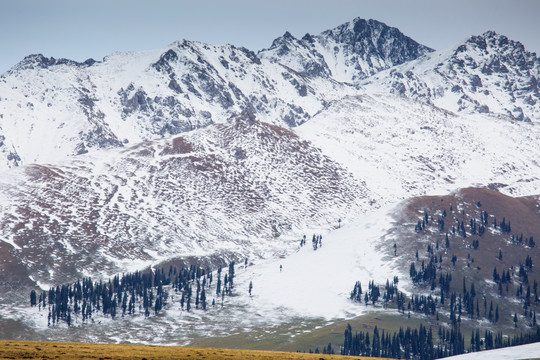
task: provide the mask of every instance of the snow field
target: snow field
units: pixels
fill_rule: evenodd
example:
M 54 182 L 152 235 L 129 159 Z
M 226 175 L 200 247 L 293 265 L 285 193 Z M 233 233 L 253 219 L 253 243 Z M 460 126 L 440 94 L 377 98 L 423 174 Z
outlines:
M 368 290 L 368 282 L 374 280 L 377 285 L 384 285 L 387 279 L 391 282 L 394 275 L 400 276 L 383 258 L 383 256 L 375 247 L 393 224 L 388 214 L 388 207 L 349 224 L 343 224 L 342 228 L 322 234 L 322 246 L 314 251 L 311 242 L 312 234 L 306 234 L 306 244 L 296 252 L 282 259 L 274 259 L 258 261 L 244 270 L 238 265 L 235 292 L 239 294 L 239 300 L 249 304 L 250 312 L 264 316 L 278 312 L 292 316 L 329 319 L 350 318 L 373 310 L 372 306 L 367 306 L 350 302 L 349 297 L 356 281 L 360 280 L 364 292 Z M 247 295 L 250 280 L 253 284 L 252 296 Z
M 531 359 L 536 359 L 540 358 L 540 343 L 529 344 L 499 349 L 483 351 L 445 358 L 449 360 L 508 360 Z

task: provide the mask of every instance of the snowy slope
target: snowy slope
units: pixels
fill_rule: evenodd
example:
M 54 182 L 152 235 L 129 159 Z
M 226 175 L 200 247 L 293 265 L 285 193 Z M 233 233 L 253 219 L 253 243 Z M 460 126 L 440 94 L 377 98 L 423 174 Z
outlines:
M 507 360 L 530 359 L 536 359 L 540 358 L 540 343 L 529 344 L 493 350 L 491 350 L 461 355 L 445 358 L 451 360 Z
M 365 186 L 307 142 L 284 128 L 259 122 L 245 114 L 221 125 L 215 125 L 175 138 L 144 143 L 121 151 L 99 152 L 57 166 L 33 165 L 3 174 L 0 184 L 0 220 L 1 238 L 14 246 L 15 257 L 21 260 L 37 281 L 51 283 L 88 273 L 101 274 L 131 269 L 177 257 L 218 257 L 228 259 L 246 256 L 269 257 L 289 252 L 296 244 L 297 235 L 311 228 L 336 226 L 338 218 L 348 219 L 370 209 L 370 193 Z
M 360 281 L 366 289 L 370 280 L 382 285 L 388 280 L 392 281 L 394 275 L 402 275 L 378 248 L 394 222 L 390 215 L 394 209 L 389 206 L 375 211 L 324 235 L 321 247 L 314 251 L 311 245 L 311 233 L 307 237 L 307 245 L 299 248 L 297 252 L 284 259 L 272 260 L 248 268 L 244 275 L 241 271 L 238 279 L 240 289 L 247 288 L 250 280 L 254 286 L 252 301 L 255 308 L 263 314 L 274 312 L 280 308 L 287 315 L 310 318 L 337 319 L 350 318 L 374 309 L 361 305 L 352 303 L 349 299 L 350 293 L 356 281 Z M 278 264 L 284 269 L 280 272 Z
M 380 200 L 384 203 L 425 194 L 442 193 L 467 186 L 497 184 L 503 192 L 516 196 L 536 194 L 540 186 L 540 167 L 537 161 L 537 144 L 540 137 L 540 125 L 536 122 L 516 122 L 482 114 L 458 116 L 424 103 L 404 98 L 392 98 L 365 94 L 360 96 L 348 97 L 333 103 L 307 123 L 295 129 L 300 136 L 310 140 L 332 158 L 347 168 L 358 178 L 364 180 L 368 189 L 381 196 Z
M 35 55 L 29 56 L 0 77 L 0 169 L 33 163 L 53 163 L 74 155 L 85 153 L 91 149 L 112 148 L 176 134 L 223 121 L 229 117 L 246 109 L 255 114 L 262 120 L 280 125 L 295 126 L 306 121 L 327 102 L 353 90 L 330 79 L 308 79 L 281 65 L 258 58 L 252 51 L 230 45 L 217 46 L 183 40 L 172 44 L 163 49 L 141 52 L 116 53 L 99 62 L 91 60 L 81 63 Z
M 540 117 L 540 90 L 537 83 L 540 78 L 540 60 L 535 53 L 528 52 L 522 44 L 489 30 L 482 35 L 472 37 L 452 48 L 426 55 L 416 60 L 393 68 L 366 80 L 363 84 L 371 92 L 383 92 L 405 96 L 423 101 L 456 113 L 491 113 L 522 121 L 538 121 Z
M 397 29 L 375 20 L 365 20 L 358 17 L 349 22 L 315 36 L 307 34 L 301 39 L 296 39 L 287 31 L 282 37 L 275 39 L 271 47 L 258 52 L 258 56 L 287 66 L 302 74 L 312 77 L 330 77 L 340 82 L 355 83 L 390 67 L 410 61 L 433 50 L 416 42 L 403 34 Z

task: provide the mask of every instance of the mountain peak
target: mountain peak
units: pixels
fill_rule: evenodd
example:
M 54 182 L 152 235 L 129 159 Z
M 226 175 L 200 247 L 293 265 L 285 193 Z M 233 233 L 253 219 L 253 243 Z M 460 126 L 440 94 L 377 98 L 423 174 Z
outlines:
M 382 22 L 372 19 L 366 19 L 359 17 L 358 17 L 347 23 L 341 25 L 346 27 L 349 26 L 353 29 L 354 32 L 359 33 L 360 33 L 366 30 L 364 29 L 386 28 L 390 28 L 389 26 Z
M 476 62 L 483 62 L 484 67 L 483 72 L 489 75 L 495 72 L 501 72 L 506 73 L 512 69 L 521 72 L 538 72 L 540 68 L 540 59 L 537 58 L 535 53 L 527 51 L 521 42 L 512 40 L 505 36 L 492 31 L 488 31 L 481 35 L 472 36 L 456 49 L 455 56 L 463 52 L 469 52 L 468 57 L 473 56 L 479 60 Z
M 507 37 L 496 32 L 491 30 L 490 30 L 480 35 L 475 35 L 470 37 L 465 43 L 475 45 L 479 47 L 480 49 L 485 50 L 489 47 L 496 50 L 502 50 L 509 47 L 515 48 L 520 50 L 525 51 L 524 45 L 519 42 L 511 40 Z
M 279 49 L 278 54 L 278 55 L 282 55 L 286 53 L 290 50 L 290 45 L 287 45 L 293 42 L 298 40 L 288 31 L 286 31 L 283 35 L 273 40 L 272 44 L 270 48 L 271 49 Z
M 312 77 L 329 77 L 341 82 L 354 83 L 387 68 L 415 59 L 433 50 L 416 42 L 403 34 L 397 29 L 375 20 L 367 20 L 357 17 L 351 21 L 325 31 L 315 37 L 307 33 L 300 41 L 288 33 L 274 41 L 269 49 L 262 50 L 259 55 L 280 63 L 304 75 Z
M 283 38 L 288 39 L 295 39 L 293 35 L 288 31 L 286 31 L 283 36 Z
M 540 74 L 540 61 L 535 54 L 526 50 L 523 44 L 493 31 L 488 31 L 480 35 L 471 36 L 456 47 L 438 52 L 433 55 L 421 58 L 409 64 L 405 64 L 392 70 L 386 79 L 384 75 L 381 78 L 391 92 L 422 100 L 453 112 L 478 113 L 491 113 L 508 117 L 520 121 L 531 121 L 540 117 L 540 89 L 538 85 Z
M 98 61 L 91 58 L 88 59 L 83 62 L 79 62 L 72 60 L 63 58 L 55 59 L 54 57 L 46 58 L 43 54 L 39 53 L 40 54 L 32 54 L 27 56 L 14 67 L 14 69 L 32 69 L 37 67 L 46 69 L 52 66 L 61 65 L 66 65 L 80 67 L 86 67 L 91 66 Z
M 343 42 L 350 43 L 369 40 L 376 46 L 380 39 L 392 37 L 412 44 L 417 44 L 425 51 L 429 52 L 434 50 L 419 44 L 410 38 L 406 36 L 397 28 L 389 26 L 382 22 L 372 19 L 368 19 L 368 20 L 358 17 L 348 22 L 331 29 L 324 31 L 321 35 L 331 36 L 336 38 Z

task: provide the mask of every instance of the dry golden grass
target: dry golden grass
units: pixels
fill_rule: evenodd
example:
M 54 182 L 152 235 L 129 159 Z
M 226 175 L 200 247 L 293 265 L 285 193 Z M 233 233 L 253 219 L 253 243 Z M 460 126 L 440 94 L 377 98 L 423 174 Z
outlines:
M 354 357 L 335 355 L 312 354 L 264 351 L 209 348 L 153 346 L 139 345 L 128 345 L 77 343 L 22 341 L 0 340 L 0 359 L 111 359 L 203 359 L 212 360 L 225 359 L 292 360 L 309 359 L 318 360 L 322 359 L 326 360 L 367 359 L 362 357 Z M 373 360 L 377 358 L 368 358 Z

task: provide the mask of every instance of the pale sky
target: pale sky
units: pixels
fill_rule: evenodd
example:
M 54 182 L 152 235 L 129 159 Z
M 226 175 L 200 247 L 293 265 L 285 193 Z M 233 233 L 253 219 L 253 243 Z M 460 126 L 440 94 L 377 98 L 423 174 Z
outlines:
M 48 57 L 63 58 L 81 61 L 91 58 L 98 60 L 116 51 L 144 50 L 161 48 L 179 39 L 197 40 L 213 44 L 230 44 L 246 47 L 254 51 L 269 47 L 274 39 L 287 31 L 300 38 L 306 33 L 317 34 L 358 17 L 378 20 L 397 28 L 418 42 L 436 49 L 452 46 L 472 35 L 479 35 L 488 30 L 493 30 L 523 43 L 528 50 L 540 54 L 540 0 L 325 0 L 190 0 L 84 0 L 0 0 L 0 73 L 4 72 L 28 55 L 40 53 Z

